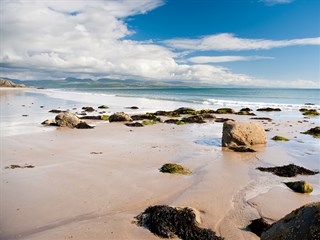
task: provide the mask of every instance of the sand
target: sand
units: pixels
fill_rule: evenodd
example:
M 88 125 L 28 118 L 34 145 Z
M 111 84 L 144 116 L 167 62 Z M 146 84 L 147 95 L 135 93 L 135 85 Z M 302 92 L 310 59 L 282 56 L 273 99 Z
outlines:
M 83 130 L 40 126 L 38 122 L 29 122 L 37 126 L 40 131 L 1 135 L 1 192 L 0 239 L 159 239 L 147 230 L 133 223 L 135 217 L 150 205 L 163 204 L 178 206 L 189 206 L 201 211 L 202 227 L 210 228 L 227 240 L 260 239 L 249 231 L 244 230 L 251 220 L 263 216 L 271 222 L 279 219 L 293 210 L 308 202 L 319 201 L 320 193 L 319 175 L 305 177 L 281 178 L 268 173 L 259 172 L 255 167 L 280 165 L 294 163 L 313 169 L 319 169 L 318 153 L 319 147 L 316 140 L 309 136 L 303 135 L 299 132 L 315 126 L 316 120 L 299 123 L 303 116 L 292 118 L 278 118 L 272 122 L 260 122 L 269 129 L 267 146 L 256 146 L 257 153 L 235 153 L 221 149 L 222 123 L 191 124 L 179 126 L 168 124 L 158 124 L 141 128 L 129 128 L 122 123 L 88 122 L 97 126 L 93 129 Z M 314 193 L 305 195 L 294 193 L 283 185 L 282 181 L 306 179 L 314 185 Z M 167 162 L 178 163 L 192 170 L 193 174 L 185 176 L 160 173 L 159 168 Z M 290 142 L 274 142 L 269 138 L 281 134 L 292 139 Z M 35 168 L 15 169 L 4 169 L 11 164 L 25 165 L 30 163 Z M 249 116 L 218 115 L 244 121 L 249 121 Z M 46 110 L 43 115 L 51 116 Z

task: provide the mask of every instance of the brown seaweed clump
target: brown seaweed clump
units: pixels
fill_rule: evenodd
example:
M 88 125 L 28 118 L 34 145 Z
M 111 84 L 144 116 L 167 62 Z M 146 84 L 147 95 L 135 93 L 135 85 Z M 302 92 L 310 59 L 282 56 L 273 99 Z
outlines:
M 196 216 L 191 208 L 176 208 L 165 205 L 157 205 L 149 207 L 142 213 L 135 217 L 137 220 L 137 225 L 146 228 L 156 235 L 163 238 L 170 238 L 177 237 L 184 240 L 223 240 L 223 238 L 216 236 L 215 232 L 210 229 L 206 229 L 198 227 L 196 221 Z
M 294 177 L 299 174 L 304 175 L 314 175 L 320 173 L 317 171 L 312 171 L 303 167 L 298 166 L 293 164 L 291 164 L 287 165 L 278 167 L 268 167 L 266 168 L 262 167 L 258 167 L 257 169 L 264 172 L 271 172 L 274 174 L 278 176 L 285 177 Z

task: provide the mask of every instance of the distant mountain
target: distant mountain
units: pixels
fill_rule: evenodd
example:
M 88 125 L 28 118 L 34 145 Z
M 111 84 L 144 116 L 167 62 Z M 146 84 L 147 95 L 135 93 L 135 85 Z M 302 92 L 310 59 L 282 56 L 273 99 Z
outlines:
M 0 87 L 16 88 L 25 88 L 28 87 L 23 84 L 17 84 L 9 80 L 0 78 Z
M 70 77 L 66 78 L 65 77 L 64 81 L 69 82 L 73 82 L 84 83 L 84 82 L 88 83 L 93 82 L 93 80 L 89 78 L 81 79 Z

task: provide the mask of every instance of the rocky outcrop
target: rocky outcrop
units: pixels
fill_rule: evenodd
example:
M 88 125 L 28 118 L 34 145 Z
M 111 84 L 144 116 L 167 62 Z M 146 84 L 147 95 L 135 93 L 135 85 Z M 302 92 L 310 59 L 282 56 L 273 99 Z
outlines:
M 23 84 L 16 84 L 9 80 L 4 79 L 0 79 L 0 87 L 4 87 L 15 88 L 26 88 L 28 87 Z
M 266 144 L 267 140 L 266 141 L 266 136 L 264 128 L 260 125 L 255 123 L 247 122 L 240 122 L 228 121 L 223 123 L 222 145 L 224 147 L 249 146 L 259 144 Z
M 307 181 L 297 181 L 293 182 L 284 182 L 284 184 L 294 191 L 300 193 L 311 193 L 313 190 L 313 188 L 311 184 Z
M 261 234 L 261 240 L 310 240 L 315 240 L 320 239 L 320 201 L 315 203 L 307 204 L 295 210 L 278 221 L 270 226 L 266 231 Z
M 109 122 L 117 122 L 132 121 L 132 118 L 127 114 L 123 112 L 117 112 L 119 113 L 115 113 L 109 117 Z
M 66 127 L 73 128 L 77 126 L 81 121 L 80 120 L 75 114 L 68 112 L 64 113 L 61 113 L 56 116 L 55 119 L 56 124 L 61 127 Z
M 197 216 L 198 211 L 194 211 L 194 209 L 186 207 L 182 208 L 175 207 L 171 207 L 166 205 L 157 205 L 148 207 L 144 212 L 135 217 L 137 221 L 137 225 L 145 228 L 149 230 L 154 234 L 162 238 L 172 238 L 177 237 L 184 240 L 222 240 L 223 238 L 216 236 L 215 232 L 210 229 L 206 229 L 198 227 Z

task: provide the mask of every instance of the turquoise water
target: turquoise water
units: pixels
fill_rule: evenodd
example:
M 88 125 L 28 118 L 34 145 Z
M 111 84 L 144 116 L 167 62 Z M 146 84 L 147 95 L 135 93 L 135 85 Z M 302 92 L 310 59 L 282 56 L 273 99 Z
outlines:
M 107 94 L 126 97 L 142 97 L 152 99 L 169 100 L 187 102 L 211 105 L 220 105 L 218 104 L 227 105 L 244 105 L 248 104 L 251 105 L 280 104 L 286 104 L 284 105 L 297 104 L 302 105 L 306 103 L 312 103 L 320 106 L 320 89 L 273 89 L 251 88 L 161 88 L 153 89 L 147 88 L 109 89 L 105 88 L 89 89 L 83 89 L 79 88 L 77 89 L 68 89 L 65 91 L 76 91 L 92 93 Z

